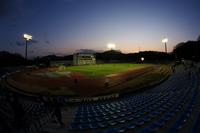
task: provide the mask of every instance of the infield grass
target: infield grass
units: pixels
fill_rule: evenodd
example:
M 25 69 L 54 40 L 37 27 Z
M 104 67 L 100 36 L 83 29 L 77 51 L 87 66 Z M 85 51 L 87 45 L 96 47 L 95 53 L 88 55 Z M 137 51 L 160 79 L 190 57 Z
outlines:
M 149 66 L 151 65 L 147 64 L 137 64 L 125 63 L 127 64 L 123 63 L 125 64 L 101 64 L 91 65 L 75 66 L 70 66 L 65 68 L 65 71 L 78 72 L 85 75 L 90 76 L 103 76 L 111 74 L 119 73 L 120 72 L 124 72 L 128 70 L 130 70 L 142 68 Z

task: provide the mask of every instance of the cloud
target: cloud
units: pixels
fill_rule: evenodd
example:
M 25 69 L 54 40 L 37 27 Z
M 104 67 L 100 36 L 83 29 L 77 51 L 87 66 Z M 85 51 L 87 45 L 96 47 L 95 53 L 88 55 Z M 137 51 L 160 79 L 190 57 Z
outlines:
M 36 44 L 40 42 L 37 40 L 31 40 L 30 43 L 32 44 Z
M 17 41 L 16 40 L 16 45 L 19 46 L 24 46 L 25 44 L 25 43 Z
M 46 44 L 50 44 L 51 42 L 48 40 L 45 41 Z
M 15 45 L 16 44 L 18 46 L 24 46 L 25 44 L 25 40 L 24 42 L 20 41 L 16 41 Z M 37 40 L 32 40 L 27 44 L 29 45 L 36 44 L 40 42 Z
M 78 51 L 77 49 L 75 53 L 96 53 L 96 51 L 95 50 L 87 49 L 79 49 Z

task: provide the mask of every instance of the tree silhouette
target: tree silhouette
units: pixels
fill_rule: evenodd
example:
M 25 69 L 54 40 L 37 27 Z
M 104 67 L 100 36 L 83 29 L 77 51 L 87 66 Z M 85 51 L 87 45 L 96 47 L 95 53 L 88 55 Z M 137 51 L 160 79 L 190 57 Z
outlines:
M 198 36 L 197 41 L 200 41 L 200 34 L 199 37 Z
M 0 51 L 0 59 L 1 63 L 0 61 L 0 67 L 16 66 L 23 65 L 25 64 L 25 62 L 24 58 L 20 55 L 16 53 L 10 53 L 6 51 Z
M 200 49 L 200 41 L 188 41 L 186 42 L 177 44 L 174 49 L 173 52 L 178 59 L 184 58 L 185 59 L 192 59 L 199 60 L 200 58 L 199 59 L 200 55 L 199 53 Z

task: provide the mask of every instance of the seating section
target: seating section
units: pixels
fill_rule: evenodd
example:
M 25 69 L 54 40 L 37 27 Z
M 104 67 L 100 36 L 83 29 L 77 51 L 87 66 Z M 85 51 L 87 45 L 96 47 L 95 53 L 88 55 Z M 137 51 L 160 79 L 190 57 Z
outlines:
M 29 103 L 31 104 L 26 104 L 22 105 L 24 106 L 25 113 L 26 112 L 25 116 L 26 124 L 28 125 L 24 126 L 27 128 L 23 128 L 23 131 L 33 133 L 39 132 L 43 130 L 43 128 L 47 122 L 51 120 L 52 118 L 53 112 L 53 108 L 49 107 L 50 106 L 41 105 L 37 103 Z
M 22 119 L 16 122 L 16 106 L 11 102 L 13 98 L 13 93 L 10 92 L 4 88 L 5 87 L 0 86 L 0 121 L 1 119 L 0 128 L 0 132 L 9 132 L 30 133 L 37 133 L 43 131 L 43 128 L 46 123 L 51 120 L 53 115 L 54 109 L 52 106 L 46 105 L 42 102 L 40 101 L 38 101 L 34 98 L 23 100 L 25 99 L 19 99 L 20 103 L 22 106 L 23 113 L 22 115 L 23 117 L 21 118 L 17 117 L 17 119 Z M 21 122 L 21 125 L 18 124 Z M 19 96 L 18 96 L 18 97 L 22 98 Z M 3 123 L 3 127 L 2 125 Z
M 199 91 L 200 89 L 199 85 L 200 77 L 194 70 L 187 70 L 183 72 L 173 74 L 168 80 L 153 88 L 140 93 L 122 96 L 116 99 L 104 100 L 89 102 L 81 102 L 78 106 L 74 117 L 70 125 L 68 125 L 67 132 L 76 133 L 125 133 L 149 133 L 158 132 L 156 133 L 164 132 L 168 133 L 185 132 L 200 133 L 200 95 Z M 13 109 L 11 102 L 14 94 L 5 89 L 3 86 L 0 86 L 0 117 L 1 121 L 0 126 L 0 132 L 11 132 L 12 130 L 21 133 L 38 133 L 43 131 L 46 124 L 54 119 L 54 108 L 52 104 L 52 99 L 45 97 L 41 99 L 41 97 L 34 98 L 26 97 L 20 97 L 19 100 L 22 106 L 24 112 L 22 120 L 24 124 L 19 127 L 15 126 L 16 113 Z M 60 104 L 64 105 L 68 104 L 69 99 L 65 97 L 61 96 L 54 99 Z
M 184 127 L 192 115 L 192 113 L 197 106 L 199 91 L 198 84 L 199 78 L 194 72 L 192 76 L 193 77 L 188 77 L 188 72 L 185 72 L 184 75 L 173 75 L 168 81 L 164 83 L 152 90 L 150 90 L 138 95 L 125 97 L 119 100 L 110 101 L 97 103 L 93 104 L 86 104 L 79 106 L 75 116 L 69 128 L 70 132 L 83 132 L 106 133 L 111 133 L 136 132 L 143 133 L 158 132 L 163 131 L 170 133 L 181 131 Z M 195 124 L 194 131 L 198 130 L 199 126 Z M 196 123 L 200 122 L 198 117 L 198 119 Z M 190 79 L 188 83 L 188 78 Z
M 9 101 L 10 96 L 1 93 L 0 98 L 0 111 L 1 121 L 3 121 L 8 127 L 9 128 L 16 130 L 17 130 L 21 133 L 36 133 L 42 131 L 45 124 L 52 119 L 53 112 L 53 108 L 43 105 L 42 105 L 39 103 L 32 102 L 28 103 L 23 103 L 23 107 L 24 113 L 22 120 L 22 127 L 16 127 L 15 116 L 16 115 Z M 14 129 L 14 127 L 18 128 L 20 129 Z

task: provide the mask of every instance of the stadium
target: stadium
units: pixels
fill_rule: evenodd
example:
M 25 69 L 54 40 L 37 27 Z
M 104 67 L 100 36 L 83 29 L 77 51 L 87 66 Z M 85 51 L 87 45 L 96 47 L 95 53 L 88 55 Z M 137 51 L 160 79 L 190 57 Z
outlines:
M 198 36 L 200 29 L 200 0 L 175 0 L 171 1 L 149 0 L 0 0 L 0 46 L 0 133 L 200 133 L 200 36 Z
M 93 133 L 128 133 L 134 132 L 143 133 L 162 132 L 167 129 L 170 133 L 175 131 L 188 132 L 197 130 L 198 124 L 192 125 L 185 121 L 199 121 L 197 105 L 198 101 L 198 86 L 199 76 L 195 72 L 199 66 L 190 60 L 172 63 L 158 63 L 150 59 L 161 58 L 159 57 L 168 58 L 164 53 L 153 53 L 149 52 L 139 53 L 140 56 L 135 55 L 139 61 L 132 62 L 120 60 L 116 63 L 116 58 L 121 58 L 118 56 L 113 60 L 107 56 L 109 63 L 99 61 L 100 56 L 98 54 L 81 52 L 74 54 L 70 65 L 62 62 L 66 61 L 58 61 L 54 62 L 48 66 L 41 65 L 35 66 L 35 65 L 23 67 L 7 69 L 1 72 L 1 78 L 0 82 L 1 88 L 1 110 L 3 114 L 2 119 L 7 119 L 6 123 L 18 125 L 9 131 L 9 125 L 5 125 L 6 128 L 2 128 L 3 132 L 18 133 Z M 111 56 L 119 52 L 110 50 Z M 183 125 L 190 127 L 186 129 L 182 127 Z M 191 119 L 196 116 L 198 119 Z M 16 120 L 19 123 L 15 124 Z
M 0 81 L 0 103 L 0 117 L 3 121 L 0 130 L 3 133 L 87 133 L 143 133 L 178 132 L 195 132 L 199 130 L 199 122 L 200 118 L 198 106 L 199 102 L 199 63 L 189 60 L 171 61 L 171 57 L 168 53 L 148 51 L 135 54 L 124 54 L 118 51 L 112 49 L 102 53 L 82 52 L 71 55 L 71 60 L 55 60 L 55 56 L 50 56 L 43 58 L 40 62 L 35 64 L 17 67 L 5 68 L 0 71 L 1 76 Z M 131 56 L 132 61 L 128 60 Z

